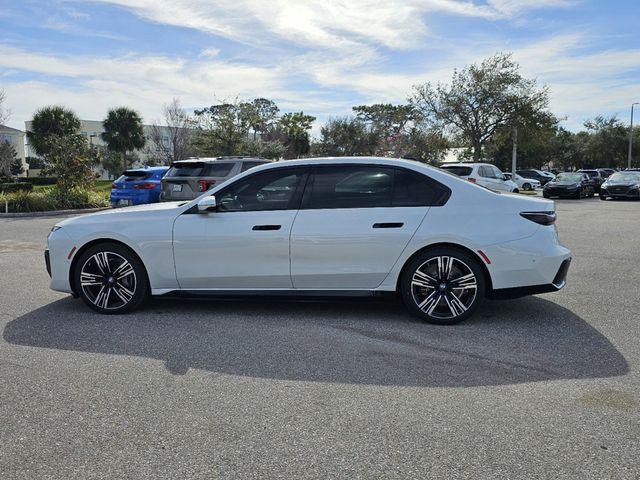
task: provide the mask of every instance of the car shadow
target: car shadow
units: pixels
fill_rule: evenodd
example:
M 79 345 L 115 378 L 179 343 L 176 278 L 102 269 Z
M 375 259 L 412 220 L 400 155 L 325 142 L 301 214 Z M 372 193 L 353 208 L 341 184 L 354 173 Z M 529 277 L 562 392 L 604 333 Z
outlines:
M 470 321 L 451 327 L 429 325 L 412 319 L 398 302 L 387 300 L 294 301 L 286 299 L 249 299 L 215 300 L 155 299 L 151 305 L 131 315 L 105 316 L 92 313 L 80 302 L 69 297 L 44 306 L 9 322 L 3 332 L 4 339 L 11 344 L 74 351 L 146 357 L 161 360 L 172 374 L 184 374 L 191 368 L 226 374 L 273 379 L 398 386 L 441 387 L 460 387 L 509 384 L 546 380 L 608 377 L 625 374 L 629 368 L 624 358 L 604 336 L 571 311 L 540 297 L 498 302 L 486 302 Z

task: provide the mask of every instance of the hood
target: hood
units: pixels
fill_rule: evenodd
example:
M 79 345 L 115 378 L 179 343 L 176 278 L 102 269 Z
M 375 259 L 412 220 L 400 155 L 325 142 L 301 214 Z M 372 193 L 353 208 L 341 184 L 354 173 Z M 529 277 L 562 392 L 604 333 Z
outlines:
M 178 201 L 174 202 L 165 202 L 141 205 L 114 209 L 109 209 L 89 214 L 70 218 L 58 223 L 57 226 L 62 226 L 79 223 L 95 223 L 123 219 L 130 217 L 146 216 L 155 214 L 162 215 L 174 215 L 181 211 L 180 207 L 186 205 L 186 201 Z

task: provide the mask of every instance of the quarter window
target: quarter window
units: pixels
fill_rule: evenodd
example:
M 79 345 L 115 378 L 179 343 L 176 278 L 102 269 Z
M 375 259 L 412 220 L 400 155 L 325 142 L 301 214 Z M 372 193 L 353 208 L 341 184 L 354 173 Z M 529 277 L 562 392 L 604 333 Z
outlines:
M 301 170 L 281 169 L 260 173 L 244 178 L 236 182 L 219 194 L 218 202 L 220 211 L 261 211 L 294 209 L 299 207 L 295 203 L 296 192 L 306 174 Z

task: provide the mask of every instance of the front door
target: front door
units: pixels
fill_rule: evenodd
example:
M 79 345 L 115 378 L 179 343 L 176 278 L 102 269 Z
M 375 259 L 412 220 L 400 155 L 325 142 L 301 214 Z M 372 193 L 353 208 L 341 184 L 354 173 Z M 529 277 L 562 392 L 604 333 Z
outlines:
M 190 213 L 181 215 L 174 223 L 174 252 L 177 279 L 182 289 L 226 289 L 230 290 L 251 289 L 292 288 L 289 257 L 289 239 L 306 178 L 306 172 L 299 168 L 280 168 L 254 174 L 238 180 L 215 194 L 219 210 L 211 213 Z
M 424 176 L 413 171 L 385 166 L 338 166 L 325 165 L 317 167 L 308 182 L 301 209 L 296 217 L 291 235 L 291 273 L 295 289 L 322 289 L 373 289 L 380 285 L 395 263 L 429 210 L 429 202 L 434 189 Z

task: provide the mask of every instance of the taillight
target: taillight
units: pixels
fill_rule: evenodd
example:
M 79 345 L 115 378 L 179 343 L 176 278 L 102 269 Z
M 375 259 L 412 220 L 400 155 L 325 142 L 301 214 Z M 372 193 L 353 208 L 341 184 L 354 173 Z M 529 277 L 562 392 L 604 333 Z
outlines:
M 118 187 L 119 186 L 115 183 L 112 183 L 112 184 L 111 188 L 113 189 L 117 189 Z
M 152 189 L 156 187 L 156 184 L 152 182 L 145 182 L 143 183 L 134 185 L 134 188 L 137 189 Z
M 211 186 L 215 184 L 215 180 L 198 180 L 198 188 L 199 192 L 203 192 L 208 190 L 212 187 Z
M 551 225 L 555 223 L 557 216 L 554 211 L 547 211 L 545 212 L 521 212 L 520 215 L 525 218 L 533 222 L 537 223 L 541 225 Z
M 476 179 L 472 177 L 470 177 L 469 176 L 468 181 L 472 183 L 476 183 Z

